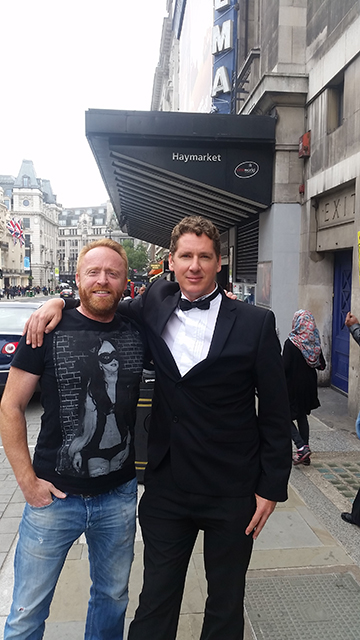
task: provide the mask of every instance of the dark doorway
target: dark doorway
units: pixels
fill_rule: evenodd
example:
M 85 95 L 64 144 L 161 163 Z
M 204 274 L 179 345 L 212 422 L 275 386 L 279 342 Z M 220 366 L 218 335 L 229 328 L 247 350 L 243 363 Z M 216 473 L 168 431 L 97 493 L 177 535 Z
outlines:
M 221 271 L 217 274 L 217 281 L 223 288 L 227 290 L 231 290 L 231 287 L 229 287 L 229 270 L 228 265 L 222 265 Z
M 347 394 L 348 391 L 349 350 L 349 332 L 345 324 L 346 314 L 350 311 L 351 297 L 352 263 L 352 250 L 337 252 L 334 255 L 334 291 L 333 312 L 332 335 L 332 361 L 331 384 Z

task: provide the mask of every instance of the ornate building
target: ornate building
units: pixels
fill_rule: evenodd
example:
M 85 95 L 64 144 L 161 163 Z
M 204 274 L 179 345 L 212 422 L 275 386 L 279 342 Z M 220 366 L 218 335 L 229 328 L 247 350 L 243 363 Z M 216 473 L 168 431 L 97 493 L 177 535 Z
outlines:
M 68 208 L 63 210 L 60 214 L 58 220 L 59 227 L 58 236 L 58 250 L 57 259 L 59 266 L 59 281 L 75 284 L 76 265 L 79 252 L 87 244 L 102 237 L 108 237 L 120 243 L 124 240 L 129 238 L 128 234 L 120 230 L 119 224 L 110 202 L 110 201 L 99 206 L 83 208 Z M 134 246 L 140 241 L 133 238 Z
M 28 274 L 25 269 L 24 258 L 25 260 L 25 248 L 22 242 L 10 233 L 7 227 L 7 223 L 9 223 L 11 218 L 8 211 L 11 211 L 11 195 L 9 195 L 12 183 L 9 176 L 0 176 L 0 193 L 0 288 L 16 286 L 26 287 L 28 284 Z
M 50 181 L 37 178 L 32 160 L 23 160 L 18 176 L 14 178 L 10 176 L 0 176 L 0 185 L 4 190 L 4 202 L 8 211 L 8 219 L 21 220 L 26 245 L 22 249 L 20 261 L 16 263 L 15 256 L 17 244 L 9 251 L 8 260 L 9 264 L 3 267 L 4 285 L 7 277 L 10 284 L 25 286 L 29 283 L 29 277 L 33 284 L 41 287 L 45 286 L 51 289 L 55 286 L 58 267 L 56 260 L 56 254 L 58 230 L 58 216 L 61 211 L 61 205 L 57 204 L 56 197 L 52 191 Z

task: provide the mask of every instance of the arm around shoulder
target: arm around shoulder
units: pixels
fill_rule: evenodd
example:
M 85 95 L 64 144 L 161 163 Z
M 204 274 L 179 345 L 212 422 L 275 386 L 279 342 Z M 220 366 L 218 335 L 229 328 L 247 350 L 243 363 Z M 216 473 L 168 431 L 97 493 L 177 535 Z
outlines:
M 64 301 L 60 298 L 55 298 L 47 302 L 33 313 L 27 321 L 24 328 L 23 334 L 26 334 L 26 344 L 30 345 L 31 344 L 33 348 L 40 347 L 43 342 L 43 337 L 44 333 L 50 333 L 57 325 L 61 320 L 64 307 Z

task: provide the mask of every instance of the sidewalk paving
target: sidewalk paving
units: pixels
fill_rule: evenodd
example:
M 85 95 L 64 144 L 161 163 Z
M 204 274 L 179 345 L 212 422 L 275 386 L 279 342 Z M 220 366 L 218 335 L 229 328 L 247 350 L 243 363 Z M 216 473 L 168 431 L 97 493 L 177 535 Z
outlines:
M 310 444 L 313 451 L 312 464 L 308 467 L 300 466 L 292 469 L 288 502 L 279 504 L 256 542 L 248 574 L 245 605 L 246 615 L 245 640 L 293 640 L 307 637 L 311 640 L 358 640 L 360 636 L 360 528 L 346 524 L 340 519 L 340 511 L 351 510 L 351 502 L 360 484 L 360 442 L 356 437 L 353 420 L 347 416 L 347 399 L 331 389 L 319 389 L 321 406 L 310 418 Z M 82 537 L 71 549 L 57 587 L 45 633 L 44 640 L 82 640 L 89 589 L 87 550 Z M 2 631 L 11 600 L 13 556 L 17 529 L 22 510 L 23 500 L 2 449 L 0 447 L 0 632 Z M 202 556 L 202 539 L 199 535 L 190 563 L 181 614 L 177 640 L 199 640 L 206 590 Z M 142 578 L 142 547 L 141 534 L 138 529 L 130 585 L 130 599 L 126 622 L 126 630 L 136 609 Z M 30 444 L 34 443 L 38 426 L 38 419 L 30 406 L 28 416 Z

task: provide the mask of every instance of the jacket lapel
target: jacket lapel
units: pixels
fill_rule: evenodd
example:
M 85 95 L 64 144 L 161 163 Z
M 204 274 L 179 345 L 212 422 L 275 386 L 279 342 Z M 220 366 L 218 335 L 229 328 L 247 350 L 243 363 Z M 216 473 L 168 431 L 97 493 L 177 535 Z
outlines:
M 160 302 L 158 310 L 158 315 L 156 325 L 156 331 L 160 337 L 171 315 L 177 306 L 180 298 L 180 289 L 174 294 L 168 296 L 162 301 Z

